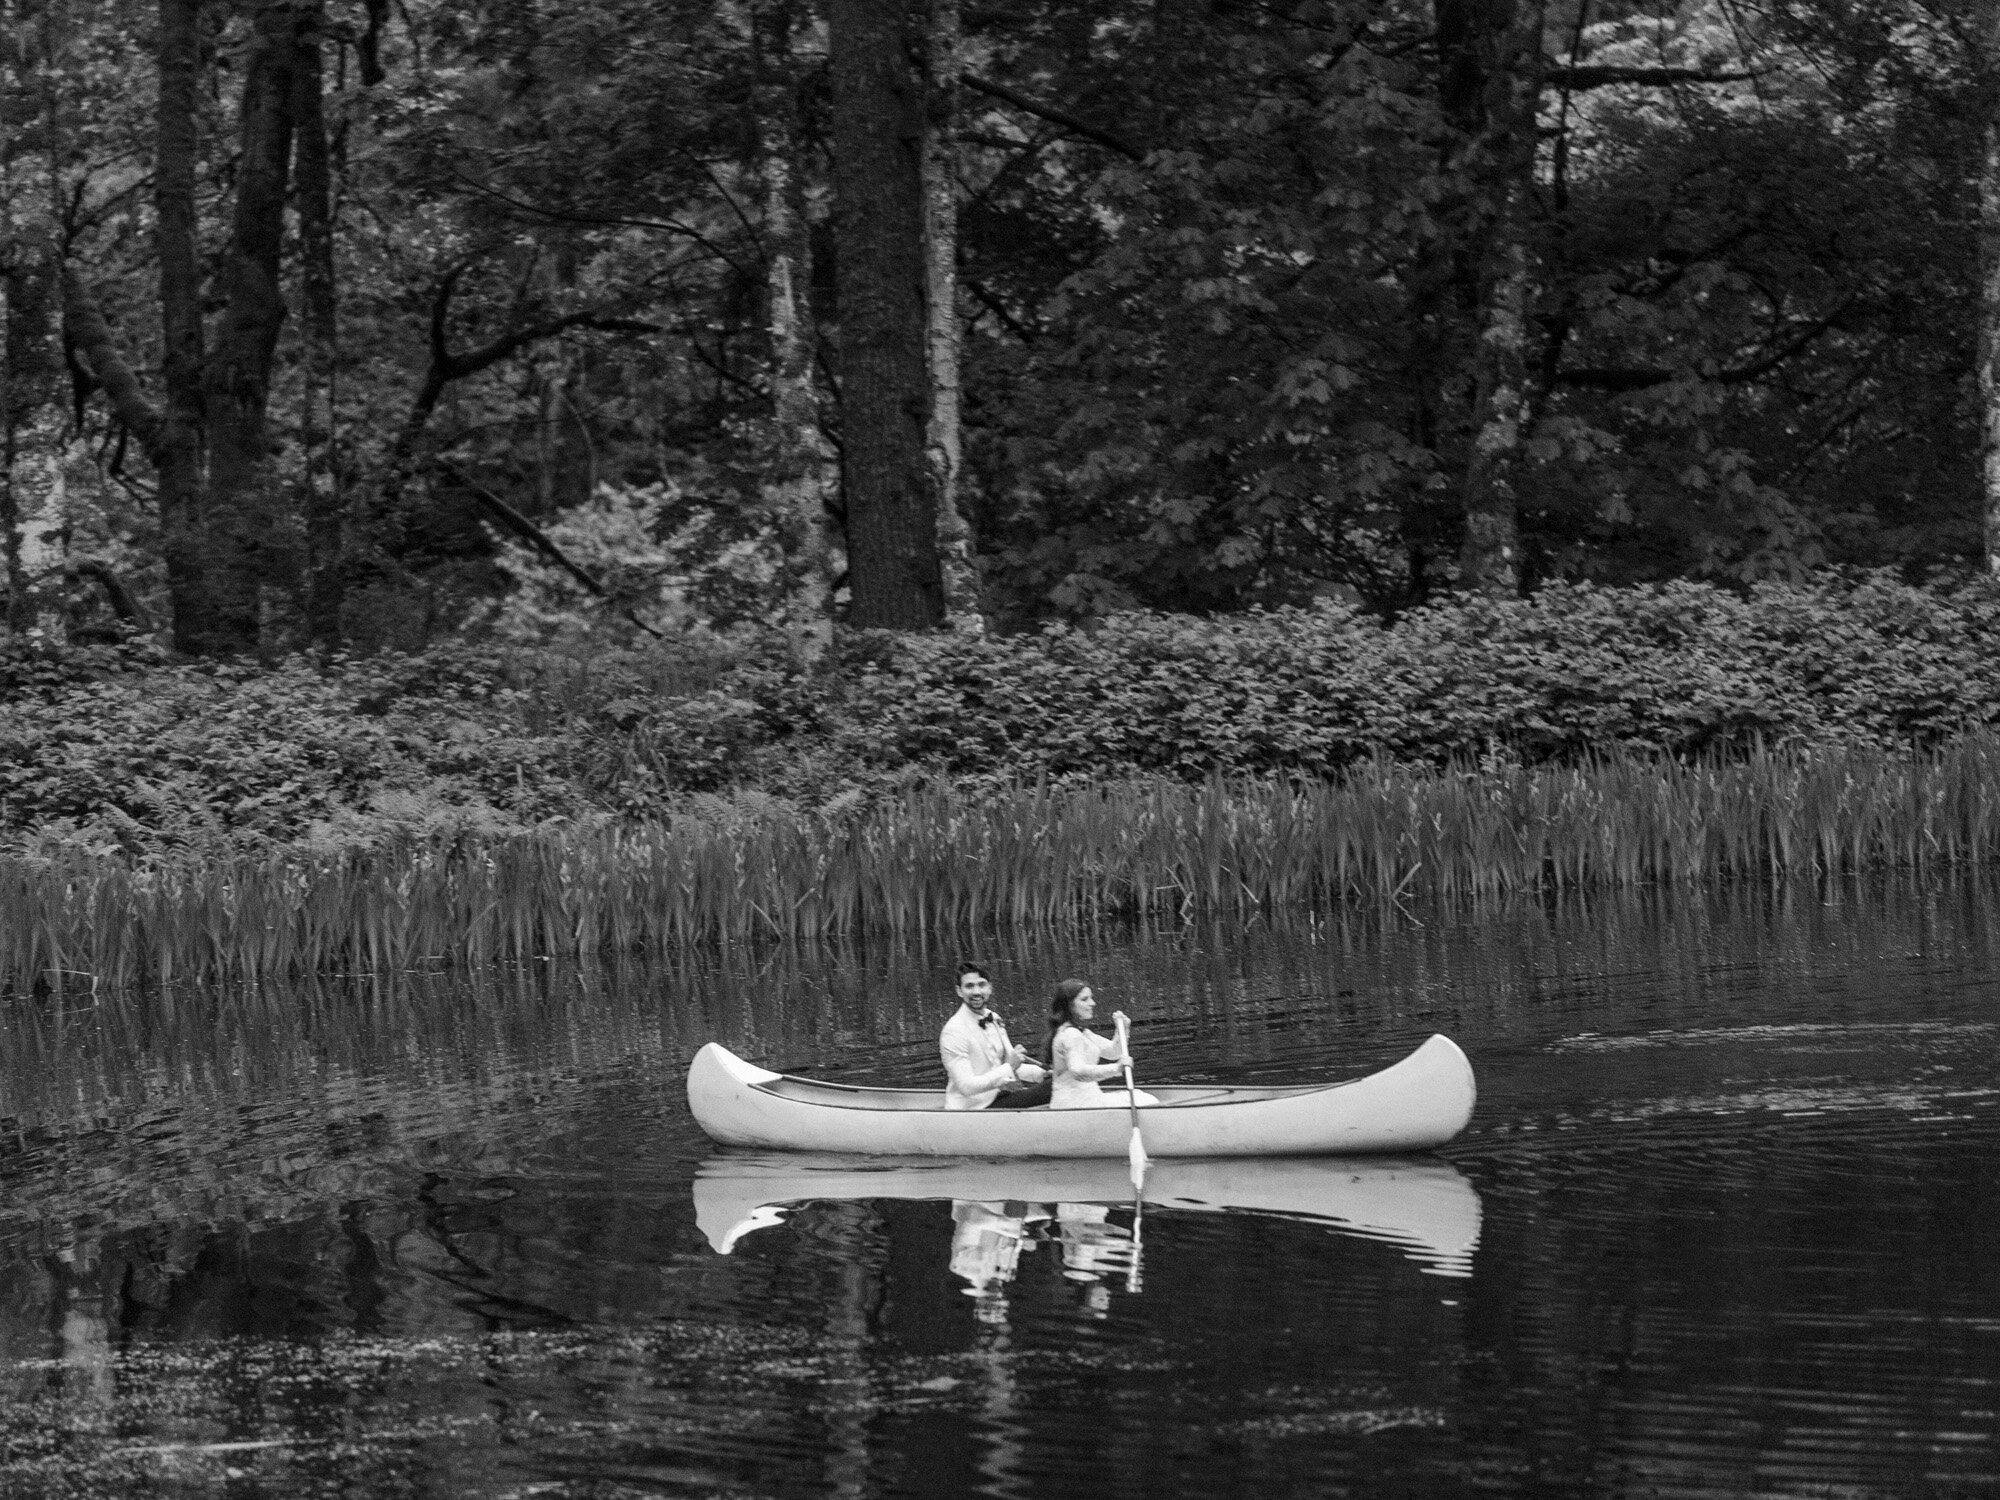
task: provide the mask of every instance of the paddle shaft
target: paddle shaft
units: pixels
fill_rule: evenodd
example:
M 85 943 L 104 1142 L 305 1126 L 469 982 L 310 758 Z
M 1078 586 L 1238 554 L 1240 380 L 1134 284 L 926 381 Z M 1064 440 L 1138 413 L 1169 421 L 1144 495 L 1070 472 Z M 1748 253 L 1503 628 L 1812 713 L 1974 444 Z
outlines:
M 1129 1024 L 1121 1013 L 1118 1026 L 1118 1034 L 1123 1061 L 1123 1075 L 1133 1133 L 1127 1150 L 1135 1192 L 1140 1188 L 1145 1167 L 1148 1159 L 1144 1149 L 1129 1049 Z

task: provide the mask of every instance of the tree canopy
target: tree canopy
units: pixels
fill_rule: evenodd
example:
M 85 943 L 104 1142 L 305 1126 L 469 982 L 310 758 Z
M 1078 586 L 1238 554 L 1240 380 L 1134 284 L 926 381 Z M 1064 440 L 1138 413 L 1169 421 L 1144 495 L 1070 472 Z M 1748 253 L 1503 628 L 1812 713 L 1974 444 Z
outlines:
M 464 631 L 545 631 L 564 618 L 618 635 L 760 620 L 1009 627 L 1141 607 L 1215 614 L 1334 598 L 1391 616 L 1453 589 L 1504 595 L 1550 583 L 1787 580 L 1830 565 L 1897 568 L 1912 578 L 1982 569 L 2000 474 L 2000 185 L 1994 28 L 1969 0 L 1903 0 L 1859 9 L 1825 0 L 1114 0 L 1088 7 L 1045 0 L 400 0 L 7 0 L 0 36 L 0 289 L 6 301 L 1 506 L 8 630 L 164 631 L 191 653 L 414 645 Z

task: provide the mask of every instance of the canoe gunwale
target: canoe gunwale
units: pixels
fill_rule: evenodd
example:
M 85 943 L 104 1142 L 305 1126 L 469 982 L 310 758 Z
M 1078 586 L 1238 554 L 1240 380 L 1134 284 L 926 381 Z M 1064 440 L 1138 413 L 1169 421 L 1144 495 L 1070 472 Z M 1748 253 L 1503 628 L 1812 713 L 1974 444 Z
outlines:
M 782 1073 L 771 1079 L 747 1085 L 751 1091 L 790 1103 L 835 1109 L 871 1111 L 884 1114 L 959 1113 L 945 1108 L 945 1090 L 885 1088 L 831 1082 Z M 1360 1080 L 1350 1079 L 1324 1084 L 1280 1085 L 1169 1084 L 1153 1085 L 1157 1089 L 1198 1089 L 1224 1097 L 1178 1099 L 1138 1106 L 1144 1112 L 1251 1104 L 1320 1094 L 1347 1087 Z M 859 1095 L 882 1096 L 935 1102 L 878 1105 L 819 1096 L 834 1091 Z M 1049 1106 L 1033 1106 L 1011 1113 L 1033 1113 L 1049 1110 Z

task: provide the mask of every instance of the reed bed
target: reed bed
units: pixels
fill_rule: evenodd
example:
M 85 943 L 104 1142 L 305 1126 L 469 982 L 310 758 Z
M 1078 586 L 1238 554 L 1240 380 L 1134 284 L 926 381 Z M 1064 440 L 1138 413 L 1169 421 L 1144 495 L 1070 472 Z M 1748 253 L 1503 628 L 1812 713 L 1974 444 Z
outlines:
M 976 797 L 946 789 L 916 792 L 858 815 L 697 819 L 553 831 L 493 841 L 416 842 L 361 854 L 210 857 L 146 866 L 68 851 L 0 859 L 0 986 L 12 988 L 231 982 L 606 955 L 718 942 L 831 939 L 873 931 L 904 940 L 985 927 L 1185 916 L 1355 901 L 1486 898 L 1529 892 L 1726 878 L 1802 878 L 1881 867 L 1928 869 L 2000 856 L 2000 740 L 1981 733 L 1924 754 L 1840 748 L 1693 765 L 1619 758 L 1573 767 L 1437 771 L 1382 763 L 1335 783 L 1247 780 L 1016 786 Z

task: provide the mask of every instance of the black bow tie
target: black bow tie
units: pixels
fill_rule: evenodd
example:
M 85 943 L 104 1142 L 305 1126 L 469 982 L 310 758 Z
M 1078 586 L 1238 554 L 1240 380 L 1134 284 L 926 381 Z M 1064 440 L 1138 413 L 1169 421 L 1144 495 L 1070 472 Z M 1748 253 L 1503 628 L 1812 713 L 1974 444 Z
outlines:
M 990 1012 L 980 1016 L 978 1024 L 983 1027 L 998 1024 L 998 1018 Z

